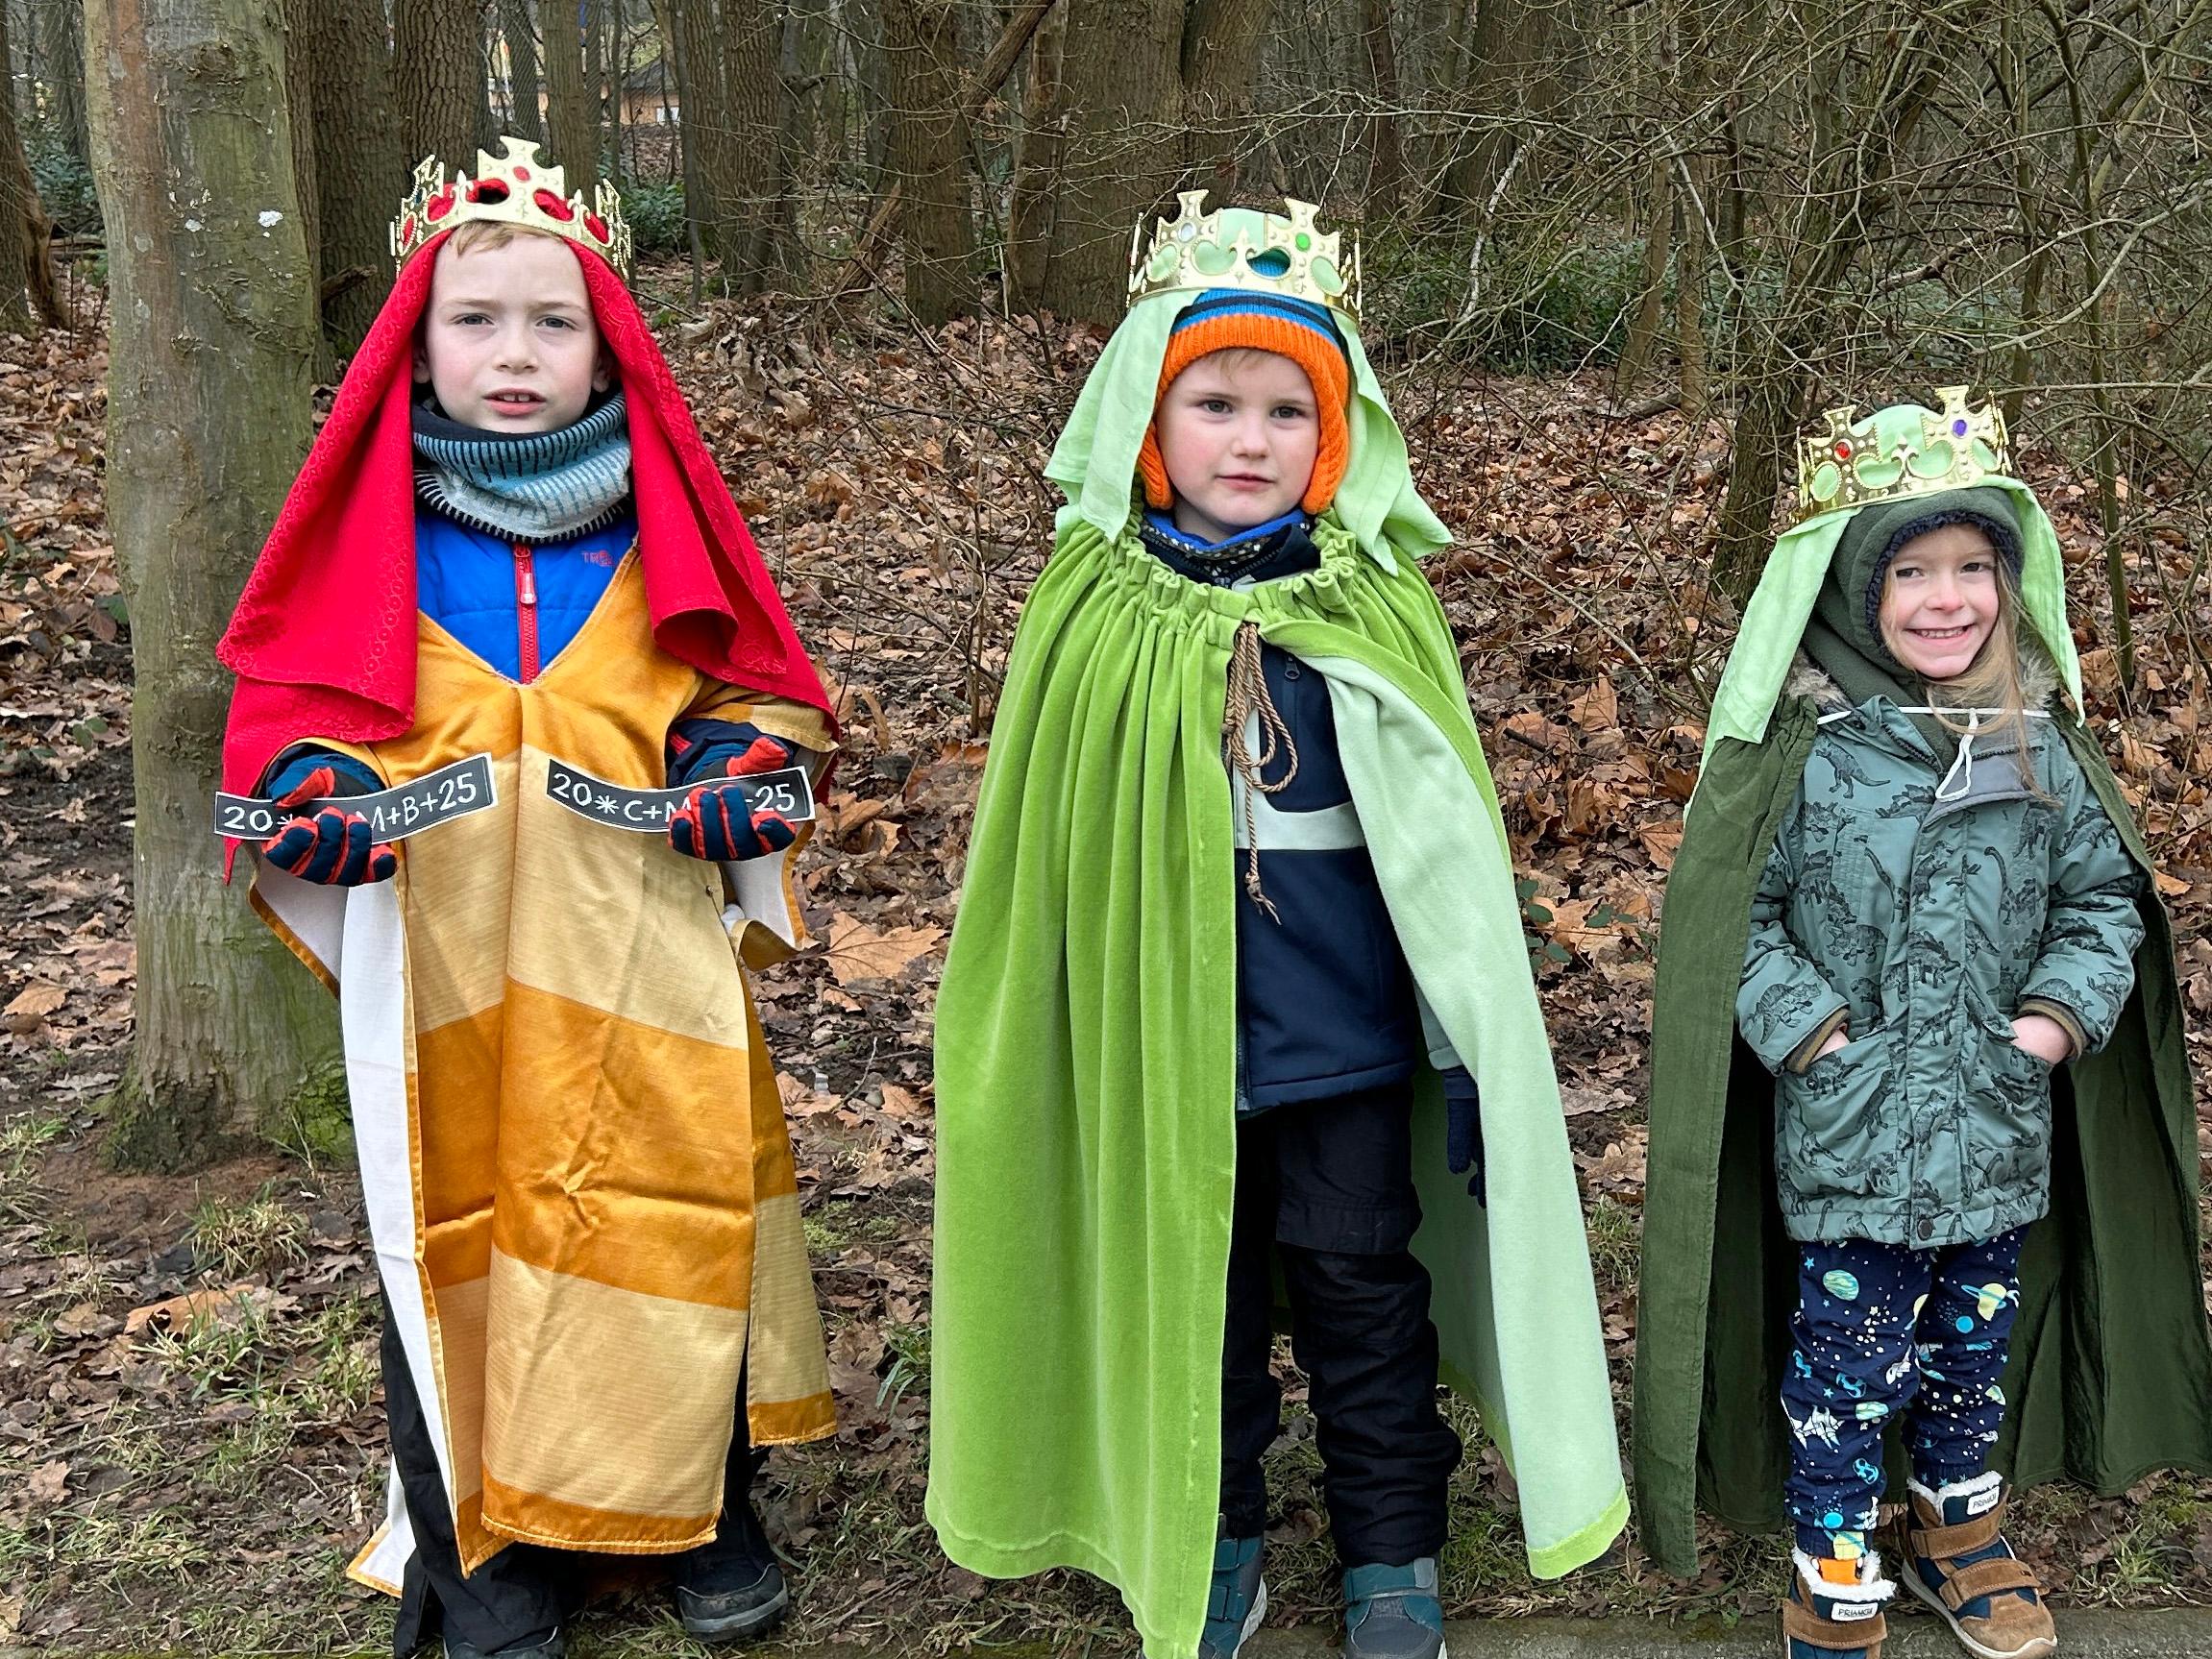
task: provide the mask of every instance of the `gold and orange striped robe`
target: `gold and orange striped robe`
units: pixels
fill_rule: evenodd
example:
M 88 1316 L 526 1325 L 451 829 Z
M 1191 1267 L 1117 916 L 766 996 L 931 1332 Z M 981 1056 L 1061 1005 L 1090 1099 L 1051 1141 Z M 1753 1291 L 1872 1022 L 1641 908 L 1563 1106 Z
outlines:
M 821 1326 L 805 1257 L 793 1159 L 774 1072 L 742 968 L 776 959 L 801 937 L 786 855 L 725 867 L 678 855 L 664 839 L 588 821 L 544 793 L 549 755 L 633 789 L 665 787 L 664 739 L 676 719 L 703 715 L 745 720 L 819 754 L 834 745 L 818 711 L 710 680 L 655 647 L 634 549 L 576 638 L 527 686 L 500 676 L 428 617 L 419 617 L 416 723 L 405 736 L 368 745 L 333 744 L 398 782 L 479 751 L 492 756 L 498 805 L 405 842 L 395 880 L 347 890 L 316 887 L 261 865 L 253 885 L 256 908 L 339 996 L 354 1123 L 379 1270 L 435 1442 L 465 1571 L 514 1540 L 605 1553 L 676 1552 L 712 1537 L 742 1370 L 754 1445 L 818 1439 L 834 1428 Z M 384 1523 L 352 1566 L 356 1579 L 396 1594 L 413 1540 L 395 1478 Z

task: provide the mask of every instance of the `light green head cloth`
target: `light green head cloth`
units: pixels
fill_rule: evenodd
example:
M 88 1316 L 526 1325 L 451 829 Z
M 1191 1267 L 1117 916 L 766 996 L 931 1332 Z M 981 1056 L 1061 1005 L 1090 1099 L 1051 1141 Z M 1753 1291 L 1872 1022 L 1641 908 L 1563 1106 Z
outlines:
M 1046 476 L 1069 496 L 1058 522 L 1063 530 L 1073 520 L 1088 521 L 1109 539 L 1119 536 L 1134 515 L 1138 455 L 1153 415 L 1160 373 L 1175 320 L 1201 293 L 1192 289 L 1163 292 L 1135 304 L 1107 344 L 1084 387 L 1045 468 Z M 1450 534 L 1419 496 L 1410 473 L 1407 448 L 1350 319 L 1339 311 L 1335 317 L 1348 348 L 1353 384 L 1347 472 L 1328 513 L 1354 533 L 1361 547 L 1388 571 L 1399 553 L 1417 559 L 1449 544 Z M 1247 220 L 1256 246 L 1265 215 L 1253 209 L 1230 208 L 1221 214 L 1227 235 Z
M 1714 700 L 1703 752 L 1708 760 L 1724 737 L 1757 744 L 1764 736 L 1831 561 L 1848 525 L 1861 512 L 1901 499 L 1905 492 L 1937 495 L 1967 485 L 2004 491 L 2013 500 L 2022 542 L 2021 599 L 2028 622 L 2048 651 L 2077 710 L 2082 701 L 2078 661 L 2067 621 L 2062 562 L 2054 527 L 2028 486 L 2003 471 L 2003 427 L 1995 427 L 1996 451 L 1981 434 L 1952 443 L 1951 424 L 1963 408 L 1963 397 L 1951 399 L 1941 413 L 1917 404 L 1896 404 L 1853 422 L 1832 418 L 1829 444 L 1846 443 L 1853 486 L 1884 495 L 1814 514 L 1780 537 L 1743 618 Z M 1808 485 L 1811 500 L 1840 500 L 1854 489 L 1839 486 L 1841 467 L 1818 455 Z

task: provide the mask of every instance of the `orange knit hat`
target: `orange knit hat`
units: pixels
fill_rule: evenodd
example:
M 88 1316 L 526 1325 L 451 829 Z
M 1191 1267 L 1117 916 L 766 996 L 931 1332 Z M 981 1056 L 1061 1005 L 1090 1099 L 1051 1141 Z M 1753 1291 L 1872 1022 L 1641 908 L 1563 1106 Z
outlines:
M 1310 515 L 1326 511 L 1345 475 L 1349 458 L 1350 364 L 1342 337 L 1325 305 L 1280 295 L 1254 290 L 1214 289 L 1205 291 L 1181 314 L 1168 340 L 1155 393 L 1155 404 L 1181 373 L 1204 355 L 1229 349 L 1260 350 L 1288 357 L 1304 370 L 1316 397 L 1320 430 L 1314 469 L 1299 506 Z M 1156 415 L 1140 451 L 1139 467 L 1147 504 L 1158 511 L 1171 507 L 1174 497 L 1158 441 Z

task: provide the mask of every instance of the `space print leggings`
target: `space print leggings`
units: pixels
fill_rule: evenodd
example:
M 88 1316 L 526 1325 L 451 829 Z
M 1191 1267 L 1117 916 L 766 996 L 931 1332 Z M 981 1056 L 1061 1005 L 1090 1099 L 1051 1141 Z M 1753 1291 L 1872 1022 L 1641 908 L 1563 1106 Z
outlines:
M 1914 1477 L 1933 1489 L 1983 1474 L 2006 1406 L 1999 1382 L 2018 1305 L 2017 1270 L 2023 1228 L 1990 1239 L 1929 1251 L 1863 1240 L 1799 1242 L 1800 1305 L 1792 1324 L 1794 1345 L 1781 1396 L 1794 1444 L 1785 1499 L 1799 1548 L 1808 1555 L 1854 1558 L 1864 1552 L 1884 1485 L 1882 1443 L 1886 1424 L 1904 1413 Z

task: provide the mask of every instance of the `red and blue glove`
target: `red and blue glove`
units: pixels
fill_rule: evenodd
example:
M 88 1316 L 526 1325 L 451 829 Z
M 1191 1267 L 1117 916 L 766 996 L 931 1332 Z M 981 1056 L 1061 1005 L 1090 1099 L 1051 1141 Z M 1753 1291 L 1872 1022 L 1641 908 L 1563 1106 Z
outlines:
M 744 722 L 680 721 L 670 737 L 672 783 L 702 780 L 671 817 L 667 835 L 678 853 L 712 862 L 743 861 L 783 851 L 794 843 L 798 833 L 791 822 L 774 810 L 750 810 L 742 784 L 712 781 L 761 775 L 789 768 L 797 762 L 795 746 Z
M 295 816 L 261 844 L 260 857 L 298 878 L 323 885 L 351 887 L 391 879 L 397 868 L 397 854 L 389 844 L 376 843 L 367 818 L 331 804 L 310 817 Z M 264 793 L 280 807 L 298 806 L 312 800 L 374 793 L 381 785 L 360 762 L 329 750 L 300 746 L 280 757 L 263 783 Z
M 1487 1190 L 1483 1164 L 1484 1153 L 1477 1083 L 1465 1066 L 1453 1065 L 1440 1071 L 1447 1116 L 1447 1168 L 1454 1174 L 1469 1173 L 1468 1193 L 1487 1208 Z

